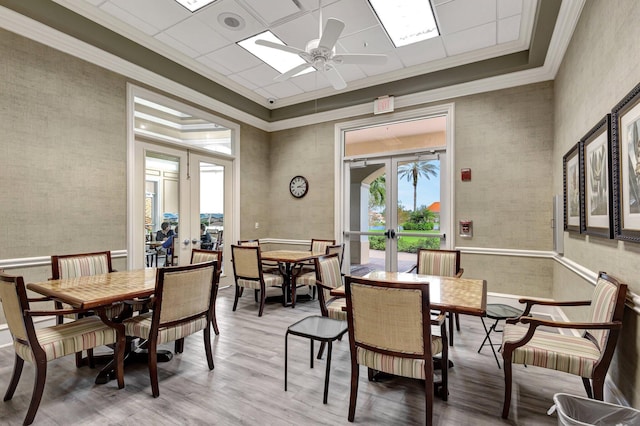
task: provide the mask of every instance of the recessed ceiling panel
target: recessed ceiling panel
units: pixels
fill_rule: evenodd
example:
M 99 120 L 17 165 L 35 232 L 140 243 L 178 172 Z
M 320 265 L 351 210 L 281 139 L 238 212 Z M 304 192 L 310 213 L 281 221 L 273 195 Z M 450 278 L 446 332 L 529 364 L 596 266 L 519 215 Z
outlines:
M 163 30 L 191 16 L 191 13 L 173 0 L 134 0 L 111 0 L 106 3 L 112 3 L 121 9 L 161 30 Z
M 496 10 L 496 0 L 455 0 L 436 7 L 436 14 L 438 19 L 440 32 L 442 35 L 446 35 L 469 29 L 480 25 L 495 21 L 497 13 Z
M 291 15 L 301 12 L 297 5 L 291 0 L 272 0 L 268 1 L 262 0 L 245 0 L 248 6 L 258 13 L 265 23 L 272 24 Z

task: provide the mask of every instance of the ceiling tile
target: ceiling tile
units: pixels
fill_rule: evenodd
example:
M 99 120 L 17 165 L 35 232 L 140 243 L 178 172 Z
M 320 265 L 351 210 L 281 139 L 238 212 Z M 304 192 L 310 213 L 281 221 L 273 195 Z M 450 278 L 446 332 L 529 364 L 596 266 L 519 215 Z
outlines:
M 263 64 L 263 62 L 253 55 L 249 53 L 244 49 L 234 44 L 231 44 L 206 55 L 207 60 L 218 63 L 227 68 L 232 72 L 235 73 Z
M 394 48 L 385 31 L 379 26 L 375 26 L 368 29 L 340 38 L 338 43 L 344 50 L 337 49 L 338 53 L 345 51 L 349 53 L 380 54 L 392 51 Z
M 366 78 L 366 74 L 356 65 L 346 65 L 337 65 L 337 69 L 347 83 L 348 82 L 358 80 Z
M 85 0 L 86 2 L 91 4 L 95 6 L 99 6 L 102 3 L 106 1 L 104 0 Z
M 301 9 L 291 0 L 271 0 L 267 1 L 263 0 L 244 0 L 246 4 L 258 14 L 266 24 L 270 25 L 291 15 L 301 12 Z
M 310 92 L 321 89 L 325 88 L 330 87 L 330 83 L 317 71 L 312 72 L 297 76 L 290 79 L 291 82 L 306 92 Z
M 116 5 L 121 9 L 161 30 L 163 30 L 191 16 L 191 13 L 173 0 L 111 0 L 109 3 Z
M 256 85 L 249 81 L 241 77 L 236 74 L 230 74 L 232 75 L 227 76 L 232 80 L 243 86 L 244 86 L 251 90 L 254 90 L 258 88 Z
M 273 81 L 280 73 L 265 63 L 260 65 L 240 72 L 237 75 L 253 83 L 258 87 L 261 87 L 269 85 L 273 83 Z
M 176 40 L 188 46 L 201 54 L 206 54 L 218 49 L 230 43 L 231 42 L 207 25 L 195 15 L 177 24 L 166 30 L 165 32 Z
M 373 26 L 379 25 L 378 21 L 371 9 L 367 0 L 342 0 L 326 6 L 323 1 L 322 15 L 323 23 L 326 23 L 327 19 L 331 17 L 339 19 L 345 23 L 345 27 L 342 34 L 347 35 L 354 33 Z M 317 27 L 319 27 L 319 15 L 317 11 L 313 13 L 315 18 Z
M 397 48 L 395 52 L 401 60 L 407 67 L 445 58 L 447 54 L 444 46 L 442 37 L 437 37 Z
M 520 14 L 522 13 L 523 4 L 522 0 L 498 0 L 497 5 L 497 15 L 498 19 L 502 19 L 508 17 Z
M 385 64 L 368 66 L 369 67 L 361 67 L 367 76 L 371 76 L 383 74 L 389 72 L 395 71 L 403 68 L 403 62 L 399 58 L 394 52 L 387 52 L 387 61 Z
M 438 17 L 439 28 L 442 35 L 452 34 L 461 31 L 480 25 L 488 23 L 496 20 L 496 0 L 455 0 L 436 7 L 436 13 Z
M 271 83 L 273 84 L 263 87 L 263 89 L 270 93 L 272 93 L 276 98 L 280 99 L 288 97 L 297 95 L 303 93 L 301 89 L 291 82 L 286 80 L 285 82 Z
M 498 28 L 497 43 L 504 43 L 516 40 L 520 37 L 521 15 L 516 15 L 505 19 L 498 20 Z
M 171 36 L 165 33 L 158 33 L 154 38 L 179 52 L 188 56 L 192 58 L 196 58 L 202 54 L 181 42 L 175 39 Z
M 108 13 L 114 17 L 119 19 L 129 25 L 151 36 L 152 36 L 160 31 L 160 29 L 149 23 L 126 11 L 122 9 L 118 6 L 111 2 L 107 2 L 99 8 Z
M 496 44 L 496 24 L 492 22 L 478 27 L 448 35 L 442 37 L 446 50 L 449 56 L 455 55 L 475 50 L 492 46 Z
M 304 50 L 307 41 L 318 38 L 318 21 L 314 19 L 311 14 L 306 14 L 295 20 L 287 22 L 271 28 L 272 32 L 285 43 L 290 46 L 293 46 Z
M 201 21 L 232 42 L 240 41 L 259 33 L 267 28 L 253 16 L 243 7 L 237 3 L 230 0 L 215 3 L 201 11 L 197 16 Z M 223 21 L 225 14 L 230 14 L 237 19 L 243 22 L 244 26 L 235 30 L 227 26 Z
M 232 71 L 223 65 L 211 59 L 211 54 L 209 55 L 201 56 L 197 58 L 197 61 L 201 63 L 219 73 L 223 75 L 228 75 L 232 73 Z

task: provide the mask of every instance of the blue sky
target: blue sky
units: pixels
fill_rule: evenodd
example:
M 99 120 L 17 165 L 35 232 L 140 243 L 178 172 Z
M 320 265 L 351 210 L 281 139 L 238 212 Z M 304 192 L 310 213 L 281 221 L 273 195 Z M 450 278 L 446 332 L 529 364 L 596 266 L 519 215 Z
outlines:
M 440 179 L 439 170 L 436 177 L 430 176 L 430 180 L 428 180 L 422 176 L 418 179 L 417 192 L 417 199 L 416 204 L 418 208 L 423 205 L 428 206 L 435 201 L 440 201 Z M 410 210 L 413 209 L 413 187 L 412 183 L 404 179 L 398 181 L 398 198 L 403 207 Z

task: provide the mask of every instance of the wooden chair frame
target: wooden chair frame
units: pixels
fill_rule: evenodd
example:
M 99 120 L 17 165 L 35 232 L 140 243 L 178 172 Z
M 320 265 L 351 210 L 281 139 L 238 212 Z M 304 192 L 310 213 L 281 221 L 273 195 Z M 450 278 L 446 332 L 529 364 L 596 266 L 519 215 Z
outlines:
M 262 316 L 264 309 L 266 298 L 266 285 L 264 279 L 264 273 L 262 267 L 263 262 L 262 261 L 260 248 L 259 246 L 233 245 L 231 246 L 232 256 L 232 260 L 234 271 L 235 293 L 234 303 L 232 311 L 235 311 L 237 307 L 238 301 L 242 295 L 244 287 L 238 284 L 239 279 L 254 281 L 259 282 L 260 289 L 255 289 L 254 296 L 257 303 L 258 300 L 258 292 L 260 295 L 260 299 L 259 316 Z M 250 250 L 255 251 L 258 264 L 258 277 L 239 275 L 237 269 L 237 265 L 235 260 L 236 256 L 236 250 Z
M 610 330 L 605 347 L 601 348 L 601 356 L 594 368 L 591 378 L 582 377 L 583 384 L 588 397 L 603 400 L 605 378 L 614 353 L 622 324 L 627 289 L 627 285 L 608 275 L 604 272 L 599 272 L 598 279 L 603 279 L 617 286 L 617 293 L 614 311 L 610 322 L 597 323 L 577 322 L 562 322 L 538 319 L 530 317 L 531 308 L 535 305 L 552 306 L 590 306 L 593 300 L 571 301 L 550 301 L 525 298 L 519 299 L 520 303 L 526 304 L 523 314 L 518 318 L 506 320 L 508 324 L 515 324 L 519 323 L 528 325 L 528 330 L 524 337 L 518 341 L 512 342 L 504 342 L 502 350 L 505 380 L 505 392 L 503 406 L 502 417 L 506 419 L 509 413 L 512 389 L 512 355 L 514 350 L 527 344 L 533 337 L 537 328 L 541 326 L 560 328 L 586 330 L 593 329 Z M 584 337 L 593 341 L 593 337 L 586 332 Z
M 421 269 L 421 263 L 420 261 L 422 252 L 429 252 L 440 253 L 444 252 L 449 253 L 455 253 L 456 257 L 456 272 L 454 277 L 461 278 L 464 272 L 464 269 L 460 267 L 460 260 L 461 254 L 459 250 L 428 249 L 419 249 L 417 253 L 417 262 L 408 272 L 414 272 L 418 273 Z M 454 347 L 454 342 L 453 323 L 455 318 L 456 329 L 459 333 L 460 329 L 460 319 L 458 313 L 452 314 L 447 314 L 449 323 L 449 345 Z
M 19 342 L 29 346 L 33 355 L 33 363 L 36 369 L 31 400 L 24 422 L 25 426 L 31 424 L 35 417 L 41 401 L 46 380 L 47 370 L 47 360 L 45 352 L 39 343 L 32 317 L 39 316 L 60 316 L 68 314 L 81 314 L 89 311 L 80 309 L 70 309 L 46 311 L 36 311 L 30 309 L 29 301 L 44 301 L 48 298 L 28 299 L 23 277 L 19 276 L 10 276 L 0 272 L 0 282 L 14 284 L 18 298 L 19 308 L 22 313 L 23 322 L 27 337 L 27 341 L 18 338 Z M 120 389 L 124 387 L 124 348 L 125 344 L 124 333 L 124 326 L 110 322 L 105 316 L 103 310 L 99 310 L 99 315 L 106 326 L 116 328 L 117 335 L 115 357 L 115 367 L 117 383 Z M 19 382 L 25 361 L 16 352 L 13 372 L 3 401 L 11 400 Z
M 424 363 L 425 387 L 425 417 L 427 426 L 432 423 L 433 410 L 434 376 L 434 365 L 431 347 L 432 343 L 431 332 L 431 325 L 440 325 L 443 335 L 441 336 L 443 345 L 442 360 L 443 399 L 446 400 L 448 390 L 447 381 L 447 374 L 448 354 L 445 321 L 443 313 L 435 321 L 431 318 L 429 295 L 429 284 L 404 283 L 377 281 L 370 280 L 358 277 L 345 276 L 345 286 L 347 302 L 347 316 L 351 355 L 351 386 L 348 419 L 350 423 L 354 421 L 356 405 L 359 375 L 359 366 L 357 358 L 357 347 L 385 355 L 415 359 L 422 359 Z M 354 283 L 358 285 L 364 285 L 372 287 L 413 290 L 420 290 L 422 301 L 422 327 L 423 343 L 422 354 L 399 352 L 371 346 L 356 340 L 355 335 L 352 294 L 352 287 Z M 369 379 L 373 378 L 370 370 Z

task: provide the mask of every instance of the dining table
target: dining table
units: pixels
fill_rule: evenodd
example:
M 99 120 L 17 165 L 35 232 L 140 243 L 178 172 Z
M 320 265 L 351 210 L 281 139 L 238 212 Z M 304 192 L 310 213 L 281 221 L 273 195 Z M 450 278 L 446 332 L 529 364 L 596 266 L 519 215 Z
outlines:
M 144 299 L 153 295 L 155 291 L 157 268 L 140 269 L 114 272 L 102 274 L 59 279 L 26 284 L 28 289 L 57 301 L 68 304 L 75 308 L 95 310 L 98 314 L 109 306 L 127 301 Z M 139 349 L 131 350 L 128 344 L 125 362 L 147 362 L 146 351 Z M 114 366 L 112 361 L 101 370 L 96 379 L 97 384 L 105 383 L 114 377 Z M 171 351 L 158 351 L 158 362 L 168 362 L 172 356 Z M 102 320 L 108 325 L 112 326 L 121 319 L 115 318 L 104 319 L 104 315 L 100 315 Z
M 282 275 L 284 279 L 283 300 L 283 306 L 290 306 L 295 307 L 295 304 L 289 302 L 295 298 L 295 289 L 292 285 L 294 278 L 301 274 L 305 265 L 311 267 L 314 259 L 327 253 L 323 252 L 313 252 L 309 250 L 273 250 L 269 251 L 261 252 L 261 259 L 264 261 L 276 262 L 278 266 L 278 270 Z
M 380 281 L 423 284 L 421 283 L 429 283 L 430 305 L 431 309 L 449 312 L 483 317 L 486 313 L 487 295 L 487 287 L 486 280 L 429 275 L 401 272 L 373 271 L 366 274 L 361 278 Z M 331 290 L 330 295 L 338 297 L 345 297 L 345 287 L 341 286 Z

